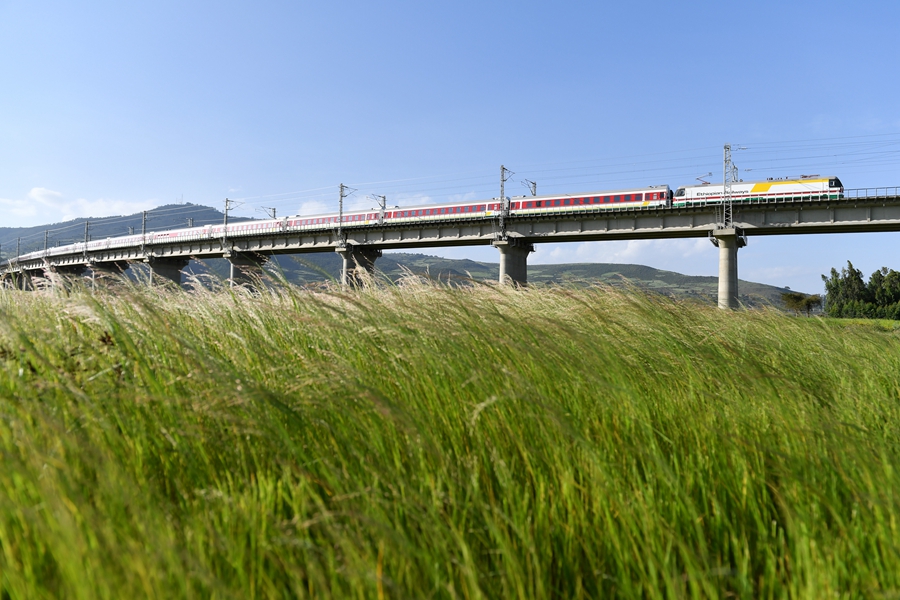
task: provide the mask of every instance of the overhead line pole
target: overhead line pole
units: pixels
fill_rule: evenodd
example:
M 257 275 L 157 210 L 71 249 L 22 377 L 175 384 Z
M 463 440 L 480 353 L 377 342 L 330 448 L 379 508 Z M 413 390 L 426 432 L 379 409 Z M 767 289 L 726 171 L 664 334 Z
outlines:
M 339 246 L 342 247 L 346 245 L 345 235 L 343 229 L 343 202 L 345 197 L 348 197 L 357 190 L 349 187 L 341 183 L 339 187 L 340 194 L 339 201 L 339 214 L 337 232 Z
M 505 195 L 505 183 L 514 173 L 501 164 L 500 173 L 500 197 L 501 209 L 500 213 L 499 224 L 501 239 L 506 239 L 506 220 L 509 215 L 509 202 Z
M 386 208 L 386 195 L 376 195 L 372 194 L 378 203 L 380 208 L 379 215 L 379 225 L 383 225 Z
M 723 217 L 722 223 L 722 227 L 726 229 L 731 228 L 733 223 L 732 188 L 732 168 L 731 145 L 725 143 L 724 148 L 723 175 L 723 209 L 722 213 Z
M 141 242 L 141 253 L 145 255 L 146 235 L 147 211 L 142 211 Z

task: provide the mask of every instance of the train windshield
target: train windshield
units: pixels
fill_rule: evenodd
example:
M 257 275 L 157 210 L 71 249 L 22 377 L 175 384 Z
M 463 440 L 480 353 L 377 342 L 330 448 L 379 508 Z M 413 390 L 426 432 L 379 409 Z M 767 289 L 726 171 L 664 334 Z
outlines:
M 837 177 L 829 179 L 829 188 L 843 188 L 843 184 L 842 183 Z
M 675 197 L 683 197 L 685 194 L 685 188 L 683 187 L 680 188 L 679 187 L 675 193 Z

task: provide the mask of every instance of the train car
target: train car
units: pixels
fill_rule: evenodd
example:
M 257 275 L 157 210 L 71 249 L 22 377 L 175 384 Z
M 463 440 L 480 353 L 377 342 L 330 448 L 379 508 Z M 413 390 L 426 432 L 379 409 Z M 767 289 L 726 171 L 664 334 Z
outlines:
M 838 177 L 814 177 L 805 178 L 770 179 L 760 182 L 734 182 L 731 187 L 731 202 L 775 201 L 804 201 L 838 199 L 843 198 L 844 187 Z M 710 184 L 680 187 L 676 190 L 673 200 L 673 206 L 678 207 L 722 203 L 725 186 Z
M 394 207 L 386 211 L 384 217 L 384 223 L 397 223 L 460 220 L 489 217 L 499 211 L 501 206 L 499 200 L 493 199 L 489 201 L 468 201 L 406 207 Z
M 512 200 L 510 208 L 511 214 L 520 215 L 534 215 L 559 212 L 574 212 L 594 210 L 619 210 L 640 207 L 668 207 L 673 196 L 668 184 L 643 188 L 576 194 L 517 198 Z
M 372 209 L 363 211 L 350 211 L 344 212 L 340 220 L 338 214 L 325 214 L 304 216 L 298 215 L 287 217 L 284 221 L 284 230 L 297 231 L 316 229 L 327 229 L 337 227 L 339 219 L 343 227 L 354 227 L 379 223 L 379 211 Z

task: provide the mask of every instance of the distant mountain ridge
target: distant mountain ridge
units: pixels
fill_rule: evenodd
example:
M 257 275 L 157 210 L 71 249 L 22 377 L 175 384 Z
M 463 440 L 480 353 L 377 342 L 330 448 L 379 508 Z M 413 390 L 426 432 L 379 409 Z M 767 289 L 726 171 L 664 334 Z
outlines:
M 534 285 L 589 285 L 593 283 L 620 285 L 627 281 L 640 288 L 666 295 L 714 302 L 717 296 L 718 278 L 709 276 L 690 276 L 641 265 L 598 263 L 575 263 L 571 264 L 529 264 L 528 269 L 528 282 Z M 0 253 L 5 257 L 15 253 L 16 237 L 21 239 L 20 248 L 22 253 L 43 248 L 45 230 L 49 231 L 48 246 L 84 240 L 84 223 L 89 221 L 89 235 L 93 239 L 127 235 L 132 227 L 135 232 L 141 231 L 142 213 L 130 215 L 92 219 L 77 219 L 63 223 L 25 228 L 0 227 Z M 471 281 L 496 281 L 499 276 L 499 264 L 462 259 L 450 259 L 416 253 L 386 253 L 375 263 L 380 276 L 394 281 L 411 274 L 449 283 L 464 284 Z M 301 285 L 339 279 L 342 262 L 338 254 L 328 252 L 275 256 L 268 266 L 281 272 L 290 281 Z M 223 222 L 224 214 L 215 208 L 187 203 L 162 206 L 148 212 L 147 232 L 187 227 L 190 218 L 195 226 Z M 769 305 L 782 306 L 781 295 L 789 289 L 741 280 L 739 286 L 741 302 L 749 306 Z M 225 278 L 228 264 L 222 259 L 209 259 L 190 264 L 188 270 L 195 273 L 212 272 Z M 228 219 L 233 222 L 252 220 L 244 217 Z
M 142 226 L 142 212 L 129 215 L 115 216 L 99 218 L 79 218 L 64 222 L 31 227 L 18 228 L 0 227 L 0 243 L 3 257 L 15 253 L 17 237 L 20 241 L 20 253 L 43 249 L 45 231 L 48 233 L 48 245 L 53 246 L 83 241 L 85 223 L 89 224 L 89 238 L 96 239 L 128 235 L 131 229 L 139 234 Z M 206 206 L 187 203 L 163 205 L 147 212 L 146 232 L 169 230 L 188 227 L 190 218 L 195 226 L 223 222 L 224 215 L 222 211 Z M 237 222 L 251 220 L 245 217 L 229 217 L 229 221 Z

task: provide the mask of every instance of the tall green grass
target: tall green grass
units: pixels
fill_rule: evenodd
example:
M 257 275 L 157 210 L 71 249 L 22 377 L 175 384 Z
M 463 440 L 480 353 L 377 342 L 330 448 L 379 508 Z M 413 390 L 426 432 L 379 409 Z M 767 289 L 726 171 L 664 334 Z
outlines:
M 178 292 L 122 287 L 115 293 L 0 292 L 0 593 L 3 598 L 267 598 L 271 597 L 442 598 L 544 597 L 747 598 L 900 597 L 900 338 L 897 333 L 762 312 L 729 312 L 615 289 L 453 289 L 413 283 L 361 291 Z

